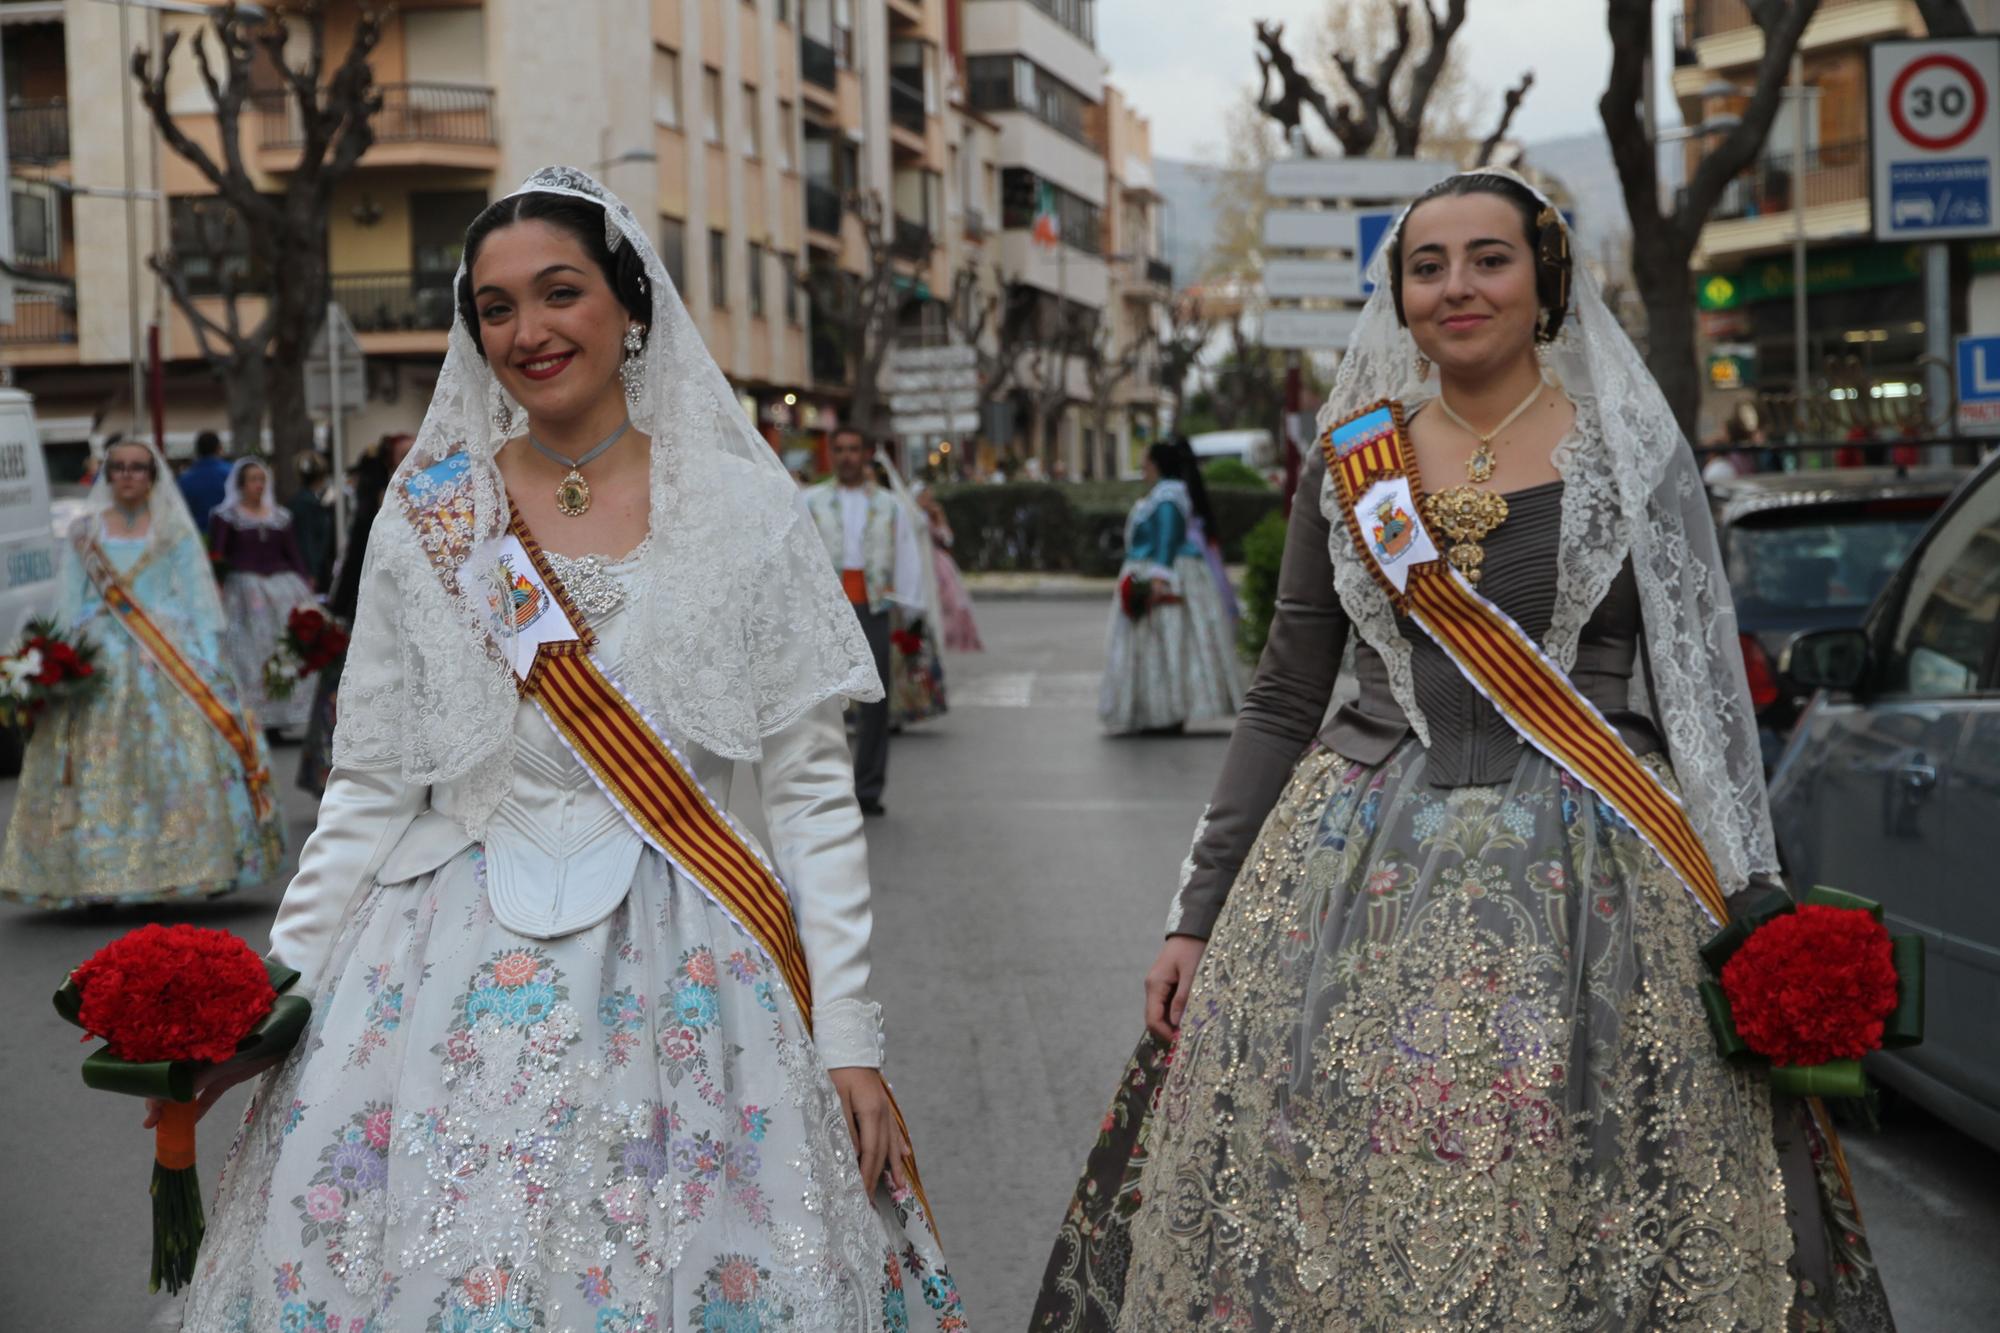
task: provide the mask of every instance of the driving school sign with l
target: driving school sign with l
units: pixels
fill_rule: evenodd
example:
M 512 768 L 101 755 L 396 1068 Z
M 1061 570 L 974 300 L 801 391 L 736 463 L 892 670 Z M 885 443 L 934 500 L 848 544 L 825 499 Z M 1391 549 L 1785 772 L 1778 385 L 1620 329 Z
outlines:
M 1873 228 L 1878 241 L 1938 240 L 2000 234 L 2000 198 L 1996 198 L 1996 178 L 2000 178 L 2000 35 L 1946 40 L 1886 40 L 1872 44 L 1869 58 Z

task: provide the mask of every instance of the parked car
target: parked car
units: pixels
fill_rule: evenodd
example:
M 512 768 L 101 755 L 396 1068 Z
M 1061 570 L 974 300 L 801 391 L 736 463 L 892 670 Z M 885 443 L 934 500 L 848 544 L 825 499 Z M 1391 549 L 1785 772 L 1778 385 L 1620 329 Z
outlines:
M 54 608 L 56 539 L 51 529 L 49 484 L 31 396 L 16 389 L 0 388 L 0 652 L 10 651 L 20 640 L 23 627 L 31 617 L 49 614 Z M 22 740 L 17 732 L 0 728 L 0 775 L 11 776 L 19 772 Z
M 1807 698 L 1785 688 L 1775 667 L 1784 645 L 1801 630 L 1859 625 L 1866 610 L 1968 469 L 1949 467 L 1905 471 L 1884 467 L 1757 474 L 1711 482 L 1709 489 L 1721 549 L 1737 612 L 1740 638 L 1767 771 L 1774 764 Z
M 1771 799 L 1780 857 L 1794 886 L 1825 884 L 1881 901 L 1893 932 L 1923 935 L 1928 955 L 1927 1033 L 1922 1046 L 1869 1057 L 1870 1068 L 1888 1083 L 1990 1146 L 2000 1144 L 2000 896 L 1994 888 L 2000 853 L 2000 456 L 1995 456 L 1951 498 L 1858 625 L 1807 632 L 1791 641 L 1781 666 L 1794 688 L 1819 691 L 1803 714 L 1771 782 Z

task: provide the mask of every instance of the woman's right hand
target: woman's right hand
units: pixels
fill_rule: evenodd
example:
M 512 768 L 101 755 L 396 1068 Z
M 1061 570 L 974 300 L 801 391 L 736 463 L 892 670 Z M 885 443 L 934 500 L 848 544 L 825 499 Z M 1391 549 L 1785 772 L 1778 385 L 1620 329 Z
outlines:
M 1195 973 L 1207 944 L 1206 940 L 1192 936 L 1174 935 L 1167 939 L 1145 979 L 1147 1028 L 1163 1040 L 1171 1041 L 1176 1037 Z
M 263 1074 L 282 1060 L 283 1056 L 272 1056 L 256 1061 L 232 1061 L 210 1067 L 197 1075 L 195 1082 L 197 1121 L 232 1087 Z M 157 1098 L 146 1098 L 147 1113 L 142 1128 L 153 1128 L 158 1124 L 165 1102 Z

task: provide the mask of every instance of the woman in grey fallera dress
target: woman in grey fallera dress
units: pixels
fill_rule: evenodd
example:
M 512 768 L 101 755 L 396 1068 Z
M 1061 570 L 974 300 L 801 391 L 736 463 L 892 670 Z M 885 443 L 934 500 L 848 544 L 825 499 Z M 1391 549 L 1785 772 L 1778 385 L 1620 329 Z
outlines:
M 1128 1069 L 1057 1239 L 1033 1323 L 1035 1330 L 1354 1329 L 1887 1329 L 1893 1324 L 1835 1143 L 1821 1115 L 1719 1059 L 1697 993 L 1710 920 L 1645 841 L 1570 774 L 1529 746 L 1370 578 L 1345 528 L 1328 522 L 1325 460 L 1312 459 L 1294 505 L 1271 636 L 1191 851 L 1147 988 L 1148 1036 Z M 1329 428 L 1387 397 L 1408 407 L 1410 446 L 1432 493 L 1465 487 L 1504 498 L 1504 518 L 1485 534 L 1479 591 L 1523 628 L 1682 802 L 1732 902 L 1776 868 L 1733 619 L 1691 453 L 1646 368 L 1569 256 L 1566 231 L 1548 202 L 1511 174 L 1453 176 L 1411 207 L 1393 235 L 1322 425 Z M 1323 721 L 1350 637 L 1361 694 Z

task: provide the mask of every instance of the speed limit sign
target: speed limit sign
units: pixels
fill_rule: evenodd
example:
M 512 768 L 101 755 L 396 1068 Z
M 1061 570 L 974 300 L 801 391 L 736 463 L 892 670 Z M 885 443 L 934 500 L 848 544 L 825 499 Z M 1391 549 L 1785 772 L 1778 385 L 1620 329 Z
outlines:
M 1870 51 L 1872 207 L 1875 236 L 1882 240 L 1932 240 L 2000 234 L 2000 200 L 1996 200 L 1996 177 L 2000 171 L 2000 35 L 1948 40 L 1893 40 L 1874 43 Z

